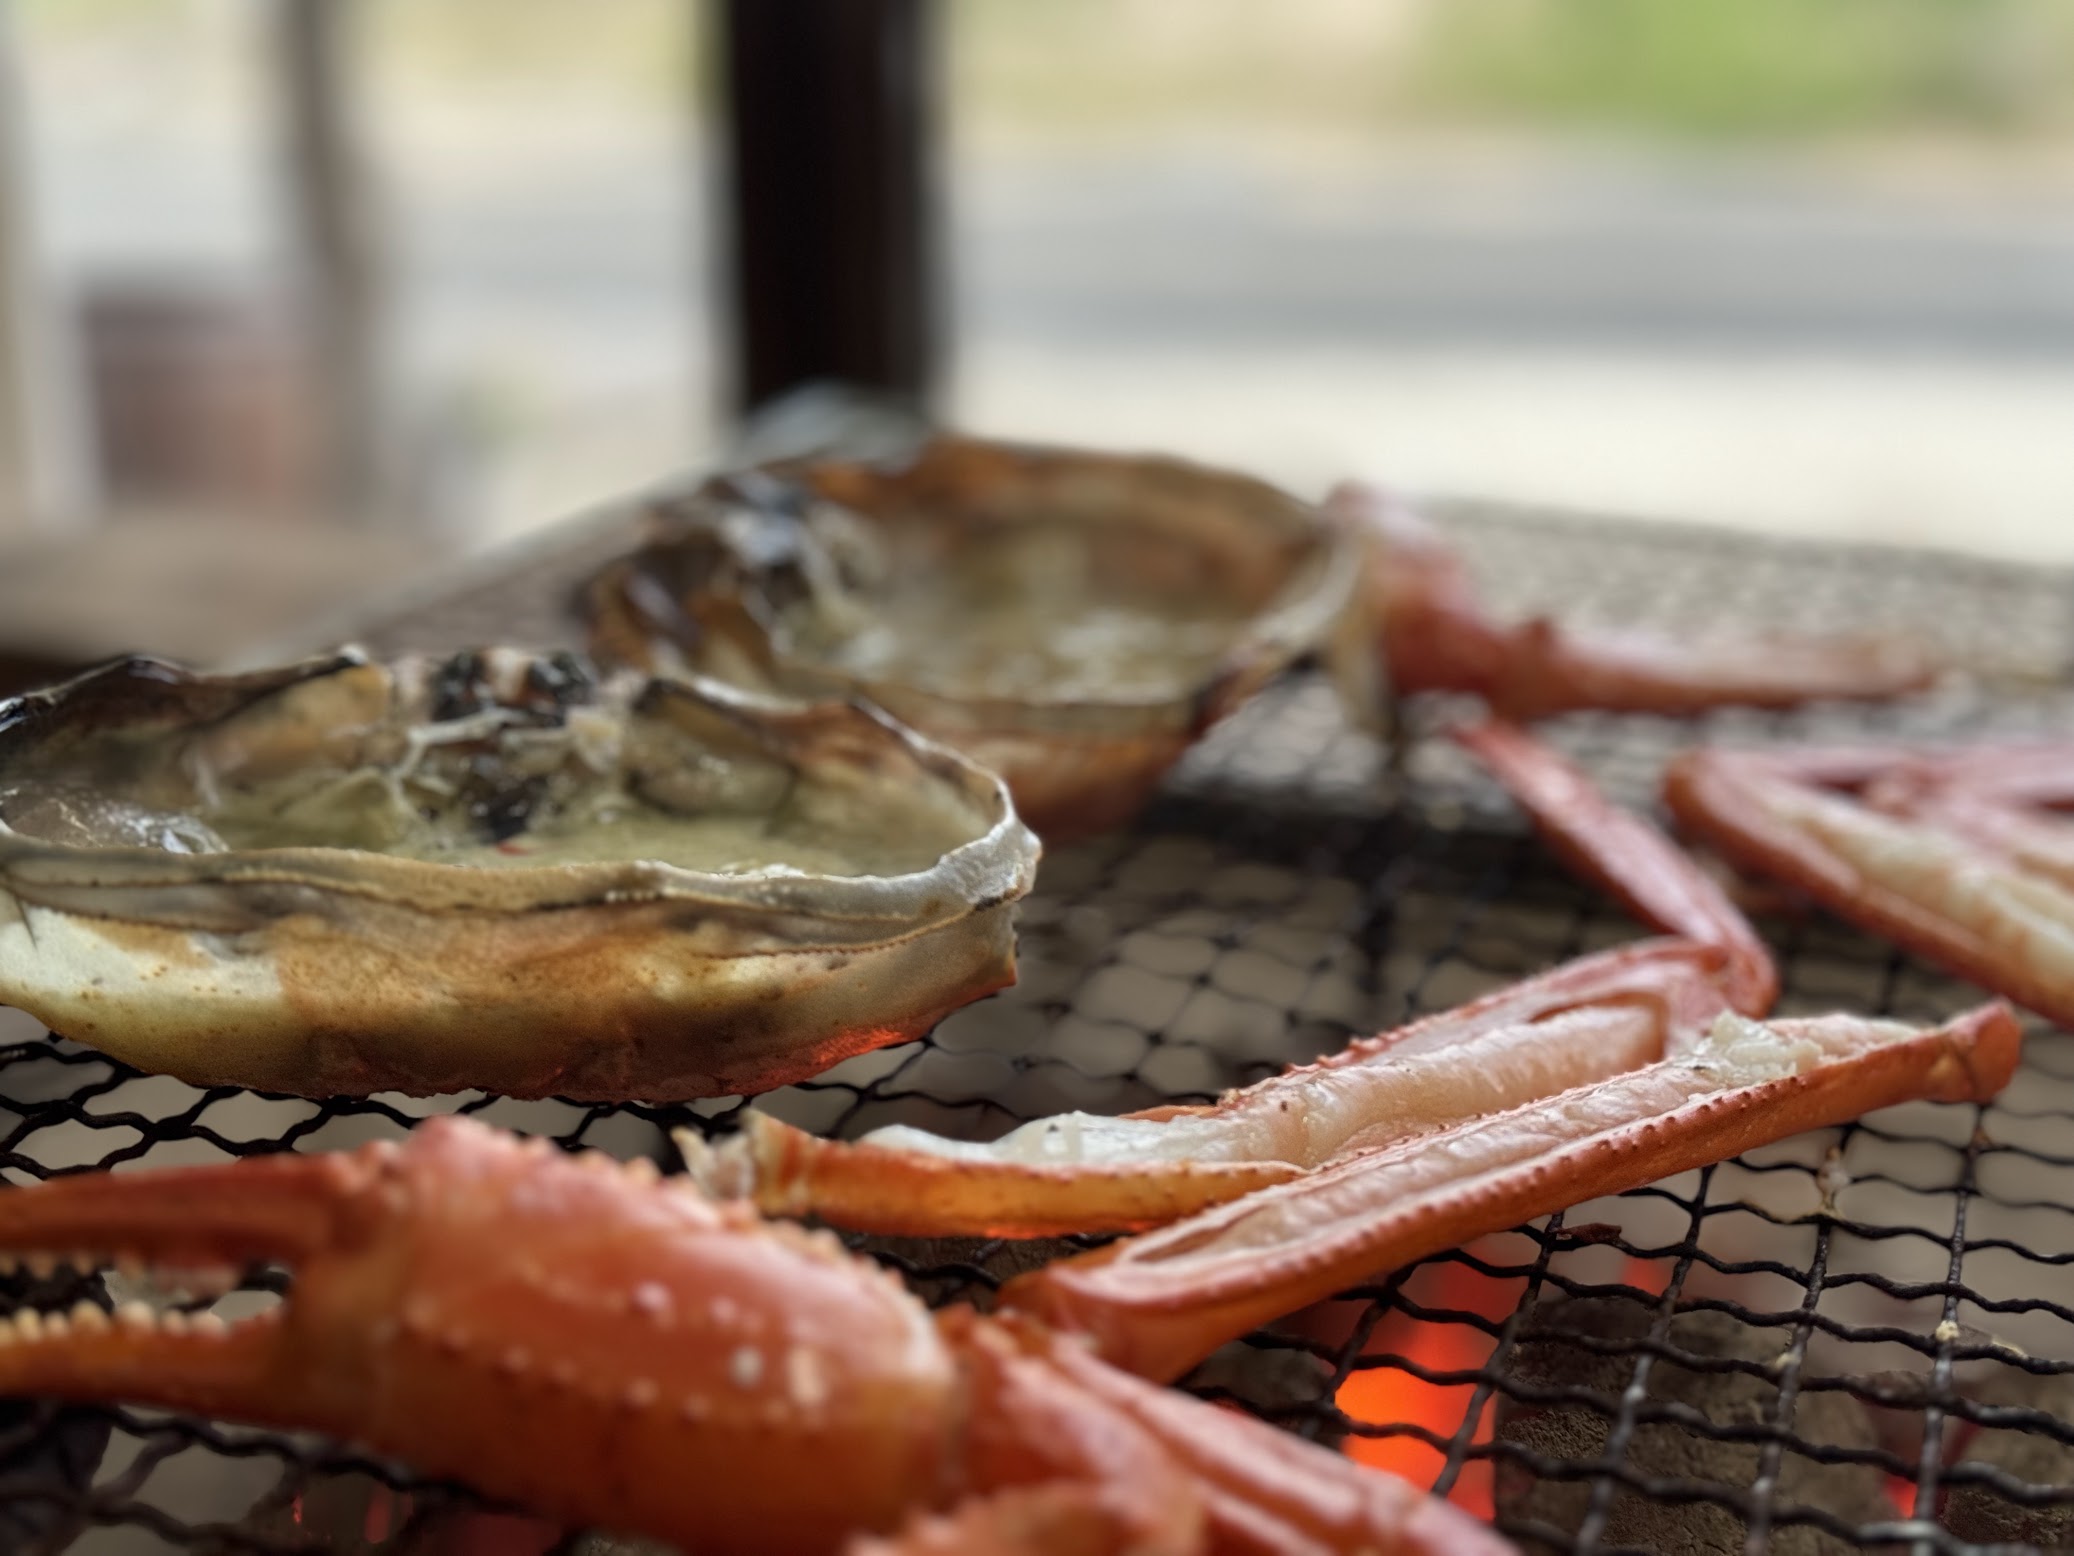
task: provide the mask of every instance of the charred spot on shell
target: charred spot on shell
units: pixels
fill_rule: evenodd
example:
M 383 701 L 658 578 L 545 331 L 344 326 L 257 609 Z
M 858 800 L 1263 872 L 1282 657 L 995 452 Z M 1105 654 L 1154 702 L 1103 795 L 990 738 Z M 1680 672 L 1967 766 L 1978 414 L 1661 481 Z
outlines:
M 493 758 L 481 757 L 470 763 L 470 784 L 463 792 L 470 817 L 492 843 L 502 843 L 525 831 L 534 810 L 546 797 L 548 785 L 543 775 L 513 780 Z
M 571 651 L 561 650 L 529 662 L 525 676 L 525 690 L 528 701 L 537 708 L 543 704 L 557 712 L 566 712 L 570 707 L 595 700 L 598 688 L 597 676 L 587 662 Z
M 765 471 L 749 470 L 724 478 L 709 490 L 704 501 L 721 504 L 733 518 L 720 529 L 734 588 L 751 585 L 749 595 L 759 614 L 771 620 L 789 608 L 810 601 L 815 592 L 814 543 L 806 524 L 806 493 L 797 483 L 783 480 Z
M 476 648 L 458 652 L 432 670 L 427 689 L 430 721 L 435 724 L 462 722 L 494 708 L 529 717 L 548 727 L 559 724 L 570 709 L 597 701 L 601 685 L 594 670 L 582 657 L 564 649 L 523 659 L 522 668 L 512 675 L 509 652 Z
M 1540 1459 L 1571 1465 L 1600 1461 L 1657 1314 L 1654 1304 L 1637 1295 L 1562 1300 L 1536 1308 L 1505 1368 L 1496 1415 L 1495 1438 Z M 1689 1407 L 1714 1426 L 1761 1428 L 1776 1418 L 1779 1392 L 1773 1365 L 1792 1335 L 1788 1329 L 1750 1325 L 1719 1311 L 1694 1309 L 1672 1315 L 1665 1339 L 1672 1355 L 1658 1354 L 1650 1366 L 1647 1399 Z M 1676 1556 L 1741 1556 L 1748 1528 L 1734 1509 L 1710 1501 L 1659 1502 L 1619 1487 L 1613 1498 L 1602 1538 L 1608 1546 L 1640 1547 Z M 1727 1440 L 1671 1420 L 1644 1420 L 1636 1426 L 1622 1462 L 1626 1470 L 1646 1479 L 1684 1479 L 1748 1493 L 1760 1473 L 1762 1442 Z M 1880 1469 L 1868 1464 L 1822 1464 L 1789 1450 L 1782 1454 L 1774 1505 L 1816 1507 L 1854 1524 L 1891 1517 Z M 1583 1525 L 1596 1480 L 1537 1475 L 1531 1463 L 1508 1455 L 1496 1460 L 1494 1501 L 1500 1518 L 1546 1524 L 1573 1538 Z M 1797 1437 L 1829 1445 L 1871 1450 L 1880 1444 L 1864 1405 L 1845 1392 L 1802 1391 L 1787 1426 Z M 1768 1549 L 1782 1556 L 1827 1556 L 1857 1548 L 1812 1524 L 1774 1524 Z M 1577 1389 L 1594 1396 L 1596 1406 L 1572 1402 L 1556 1392 Z M 1553 1549 L 1529 1536 L 1520 1540 L 1525 1551 Z
M 432 678 L 430 688 L 430 715 L 435 722 L 444 723 L 457 721 L 479 712 L 494 699 L 486 674 L 485 655 L 479 650 L 467 650 L 456 654 L 439 667 Z

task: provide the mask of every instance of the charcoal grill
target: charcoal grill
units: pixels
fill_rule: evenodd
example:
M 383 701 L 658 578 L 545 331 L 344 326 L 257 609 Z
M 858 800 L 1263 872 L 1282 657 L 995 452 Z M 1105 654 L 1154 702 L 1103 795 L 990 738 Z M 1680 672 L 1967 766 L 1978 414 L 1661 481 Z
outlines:
M 1751 1548 L 1982 1551 L 1939 1519 L 2016 1540 L 2040 1518 L 2074 1518 L 2074 1378 L 2074 1258 L 2074 1036 L 2037 1029 L 2017 1082 L 1994 1107 L 1913 1105 L 1562 1215 L 1389 1276 L 1220 1354 L 1188 1385 L 1413 1476 L 1486 1511 L 1494 1470 L 1590 1487 L 1581 1528 L 1506 1524 L 1558 1551 L 1615 1551 L 1624 1510 L 1638 1503 L 1724 1509 L 1746 1526 Z M 1323 682 L 1301 674 L 1274 689 L 1193 754 L 1130 832 L 1052 853 L 1023 917 L 1023 981 L 910 1046 L 866 1056 L 759 1104 L 813 1130 L 848 1135 L 897 1120 L 977 1137 L 1065 1107 L 1108 1111 L 1201 1098 L 1638 931 L 1552 864 L 1501 795 L 1449 747 L 1415 737 L 1445 707 L 1415 709 L 1396 753 L 1344 725 Z M 1831 548 L 1459 506 L 1442 512 L 1499 606 L 1699 635 L 1719 629 L 1904 627 L 1930 637 L 1978 678 L 1897 707 L 1722 715 L 1695 723 L 1578 714 L 1548 734 L 1629 802 L 1647 803 L 1666 754 L 1696 738 L 1775 742 L 1895 735 L 1940 740 L 2070 729 L 2074 591 L 2064 574 L 1923 554 Z M 397 1551 L 428 1546 L 469 1497 L 311 1442 L 131 1410 L 0 1408 L 0 1548 L 15 1550 Z M 184 1162 L 395 1137 L 426 1112 L 456 1108 L 557 1141 L 670 1162 L 669 1127 L 726 1131 L 741 1104 L 585 1106 L 488 1098 L 311 1102 L 181 1086 L 17 1025 L 0 1051 L 0 1164 L 16 1182 L 89 1167 Z M 609 516 L 361 631 L 379 652 L 497 640 L 569 641 L 568 585 L 627 539 L 629 521 Z M 1823 917 L 1769 919 L 1791 1013 L 1841 1006 L 1928 1020 L 1979 995 Z M 1561 1295 L 1625 1289 L 1650 1305 L 1646 1337 L 1601 1343 L 1622 1381 L 1597 1393 L 1522 1383 L 1516 1365 L 1530 1316 Z M 976 1299 L 1047 1248 L 871 1242 L 934 1302 Z M 1665 1423 L 1757 1449 L 1748 1485 L 1655 1473 L 1632 1450 Z M 1649 1389 L 1654 1371 L 1757 1371 L 1778 1385 L 1762 1418 L 1715 1421 Z M 1503 1401 L 1590 1411 L 1602 1423 L 1595 1457 L 1558 1460 L 1490 1435 Z M 1793 1502 L 1779 1490 L 1798 1460 L 1874 1466 L 1889 1494 L 1871 1517 Z M 1764 1362 L 1697 1358 L 1669 1342 L 1669 1315 L 1694 1306 L 1726 1312 L 1777 1338 Z M 1795 1401 L 1840 1391 L 1864 1402 L 1880 1428 L 1874 1446 L 1804 1437 Z M 1960 1451 L 1985 1427 L 2047 1466 L 2042 1486 Z M 229 1314 L 273 1300 L 259 1278 L 219 1304 Z

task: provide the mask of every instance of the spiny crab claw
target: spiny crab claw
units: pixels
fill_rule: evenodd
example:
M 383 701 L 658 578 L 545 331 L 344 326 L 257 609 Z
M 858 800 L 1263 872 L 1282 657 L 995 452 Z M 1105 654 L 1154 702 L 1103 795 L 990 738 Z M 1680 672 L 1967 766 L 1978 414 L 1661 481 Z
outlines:
M 717 1547 L 828 1548 L 850 1527 L 887 1527 L 936 1484 L 938 1443 L 885 1430 L 885 1422 L 943 1415 L 954 1378 L 927 1316 L 892 1279 L 788 1228 L 747 1237 L 754 1217 L 687 1193 L 653 1189 L 653 1164 L 624 1168 L 605 1156 L 575 1158 L 459 1121 L 431 1120 L 405 1145 L 116 1177 L 78 1177 L 0 1195 L 0 1249 L 185 1267 L 287 1263 L 295 1284 L 276 1309 L 229 1325 L 133 1311 L 117 1320 L 21 1318 L 0 1350 L 0 1394 L 141 1401 L 206 1415 L 348 1436 L 559 1516 L 687 1537 L 682 1485 L 693 1464 L 701 1482 L 733 1489 L 695 1524 Z M 811 1422 L 822 1501 L 803 1499 L 768 1475 L 769 1437 L 777 1421 Z
M 594 1154 L 579 1158 L 453 1118 L 429 1120 L 403 1145 L 154 1173 L 77 1177 L 0 1194 L 0 1254 L 137 1260 L 181 1270 L 286 1262 L 295 1282 L 278 1307 L 237 1323 L 85 1308 L 69 1316 L 25 1315 L 0 1328 L 0 1394 L 124 1400 L 347 1437 L 566 1521 L 657 1536 L 708 1552 L 829 1552 L 864 1534 L 889 1535 L 881 1550 L 1109 1551 L 1178 1556 L 1228 1550 L 1503 1555 L 1504 1541 L 1413 1488 L 1249 1421 L 1112 1371 L 1083 1346 L 1027 1319 L 994 1320 L 960 1308 L 934 1318 L 889 1273 L 849 1255 L 829 1236 L 764 1222 L 746 1207 L 715 1205 L 686 1181 Z

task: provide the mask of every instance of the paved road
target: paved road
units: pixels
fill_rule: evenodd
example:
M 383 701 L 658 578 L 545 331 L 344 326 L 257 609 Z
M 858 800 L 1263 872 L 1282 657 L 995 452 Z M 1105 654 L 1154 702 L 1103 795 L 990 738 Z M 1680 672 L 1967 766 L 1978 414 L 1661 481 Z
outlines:
M 2074 197 L 1904 197 L 1805 176 L 1617 165 L 1461 173 L 1318 170 L 1183 156 L 1130 160 L 1088 157 L 1069 162 L 1001 161 L 960 169 L 947 201 L 959 305 L 974 332 L 1105 343 L 1584 343 L 1645 348 L 1897 349 L 2074 356 Z M 389 193 L 402 295 L 418 328 L 448 334 L 472 316 L 579 322 L 605 332 L 599 345 L 637 353 L 663 347 L 655 326 L 681 323 L 707 285 L 708 232 L 694 190 L 679 185 L 675 147 L 635 142 L 530 168 L 452 166 L 430 179 L 397 169 Z M 46 134 L 43 198 L 51 241 L 70 269 L 259 263 L 275 248 L 257 168 L 174 141 L 141 151 Z
M 1922 350 L 2074 356 L 2074 186 L 2058 205 L 2031 199 L 1906 199 L 1779 177 L 1642 170 L 1460 178 L 1355 173 L 1334 178 L 1183 162 L 976 173 L 961 188 L 959 268 L 967 306 L 994 331 L 1078 339 L 1297 344 L 1561 344 L 1673 349 Z
M 1904 196 L 1801 174 L 1626 164 L 1394 171 L 1197 155 L 992 161 L 959 171 L 948 211 L 959 336 L 956 414 L 1010 432 L 1167 446 L 1255 467 L 1303 486 L 1355 469 L 1412 484 L 1796 529 L 1889 536 L 2074 559 L 2074 465 L 2059 452 L 2074 405 L 2074 182 L 2052 192 Z M 674 143 L 605 139 L 551 156 L 427 159 L 391 186 L 399 315 L 409 382 L 420 404 L 467 378 L 492 387 L 504 438 L 474 486 L 490 527 L 508 531 L 692 457 L 712 375 L 710 233 Z M 172 143 L 111 157 L 105 144 L 60 136 L 45 149 L 51 240 L 73 276 L 161 264 L 258 269 L 272 248 L 257 169 Z

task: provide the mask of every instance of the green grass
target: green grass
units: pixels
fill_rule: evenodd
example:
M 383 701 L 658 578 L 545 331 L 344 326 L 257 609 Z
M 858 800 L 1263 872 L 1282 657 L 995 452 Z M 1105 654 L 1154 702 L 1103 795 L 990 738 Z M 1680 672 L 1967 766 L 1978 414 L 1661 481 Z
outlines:
M 2041 127 L 2063 118 L 2074 99 L 2074 18 L 2064 0 L 1472 0 L 1438 10 L 1413 68 L 1415 100 L 1470 118 L 1638 129 L 1690 136 L 1796 137 L 1900 129 L 2008 130 Z
M 1175 120 L 1223 118 L 1236 124 L 1323 125 L 1381 133 L 1410 121 L 1621 129 L 1670 136 L 1799 138 L 1899 130 L 2025 131 L 2074 123 L 2074 0 L 1398 0 L 1399 26 L 1379 22 L 1390 6 L 1373 0 L 1367 17 L 1343 0 L 948 0 L 959 106 L 978 120 L 1027 128 L 1138 128 Z

